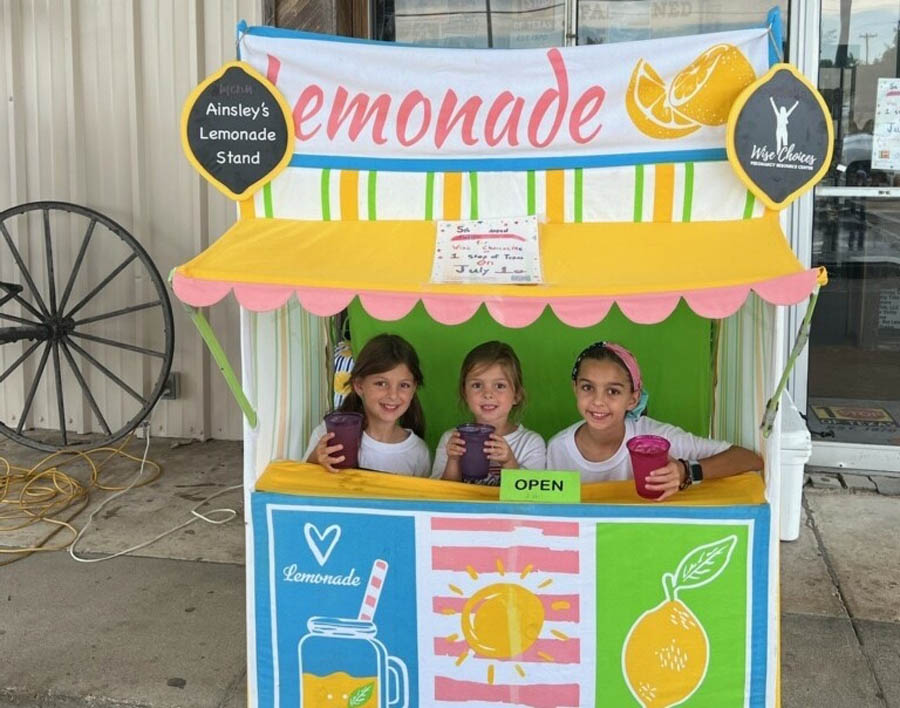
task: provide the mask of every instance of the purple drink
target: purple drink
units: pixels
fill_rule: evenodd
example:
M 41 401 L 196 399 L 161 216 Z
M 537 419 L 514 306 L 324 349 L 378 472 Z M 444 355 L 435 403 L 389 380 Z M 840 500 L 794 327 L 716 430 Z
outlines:
M 651 435 L 641 435 L 632 438 L 627 441 L 626 445 L 630 453 L 635 484 L 638 495 L 648 499 L 655 499 L 661 496 L 664 492 L 646 489 L 647 477 L 651 471 L 664 467 L 669 463 L 668 454 L 670 447 L 669 441 L 663 437 Z
M 337 453 L 345 458 L 342 462 L 335 464 L 334 468 L 359 468 L 359 449 L 361 440 L 364 416 L 360 413 L 352 412 L 333 412 L 324 417 L 327 432 L 334 433 L 334 437 L 328 442 L 328 446 L 339 444 L 343 445 L 343 449 Z
M 457 429 L 465 443 L 466 449 L 460 460 L 460 469 L 464 480 L 479 480 L 487 477 L 490 467 L 490 461 L 484 451 L 484 445 L 495 430 L 494 426 L 486 424 L 468 423 L 457 426 Z

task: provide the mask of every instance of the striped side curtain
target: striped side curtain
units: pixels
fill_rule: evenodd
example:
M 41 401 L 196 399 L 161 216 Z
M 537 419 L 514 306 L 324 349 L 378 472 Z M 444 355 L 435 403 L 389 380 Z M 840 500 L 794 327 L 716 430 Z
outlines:
M 328 380 L 329 365 L 327 353 L 327 319 L 308 314 L 293 298 L 281 309 L 262 313 L 242 311 L 243 367 L 243 387 L 258 416 L 258 426 L 252 435 L 255 478 L 259 476 L 272 459 L 300 459 L 304 452 L 311 432 L 329 408 L 330 388 Z
M 772 330 L 775 314 L 775 307 L 752 293 L 740 310 L 720 323 L 718 348 L 716 358 L 717 376 L 714 394 L 712 425 L 712 436 L 761 452 L 766 447 L 759 428 L 769 393 L 766 389 L 773 376 L 771 369 L 772 351 Z

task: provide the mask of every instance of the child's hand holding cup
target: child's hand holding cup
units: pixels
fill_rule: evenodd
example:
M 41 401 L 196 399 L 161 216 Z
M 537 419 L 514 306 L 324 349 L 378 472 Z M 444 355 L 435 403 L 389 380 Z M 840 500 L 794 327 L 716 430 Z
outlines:
M 338 445 L 342 446 L 336 454 L 344 458 L 338 462 L 331 462 L 331 466 L 338 469 L 355 468 L 359 467 L 359 450 L 362 434 L 364 417 L 361 413 L 351 412 L 333 412 L 324 417 L 327 432 L 332 435 L 326 443 L 329 449 Z
M 460 459 L 460 469 L 463 479 L 480 480 L 488 476 L 490 468 L 490 461 L 485 451 L 485 445 L 495 429 L 493 425 L 473 423 L 468 423 L 457 426 L 457 431 L 465 445 L 465 449 Z
M 665 468 L 670 464 L 669 454 L 670 444 L 668 440 L 660 436 L 648 435 L 639 435 L 628 440 L 626 444 L 631 457 L 633 474 L 636 490 L 639 496 L 649 499 L 658 499 L 666 495 L 667 489 L 655 488 L 665 482 L 665 475 L 659 478 L 650 476 L 651 472 Z M 678 485 L 677 479 L 673 491 L 677 491 Z M 649 483 L 654 489 L 648 488 Z

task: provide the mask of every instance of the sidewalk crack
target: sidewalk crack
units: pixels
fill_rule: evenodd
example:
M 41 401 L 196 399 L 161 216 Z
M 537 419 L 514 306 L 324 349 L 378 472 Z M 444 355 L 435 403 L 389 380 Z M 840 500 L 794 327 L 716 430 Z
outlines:
M 222 699 L 217 706 L 217 708 L 225 708 L 231 699 L 238 694 L 245 679 L 247 671 L 245 667 L 226 688 L 224 695 Z
M 865 662 L 877 689 L 877 697 L 885 708 L 890 708 L 887 703 L 884 689 L 876 671 L 875 666 L 866 649 L 856 619 L 853 615 L 848 604 L 838 576 L 834 568 L 820 531 L 816 522 L 814 513 L 805 494 L 802 499 L 802 504 L 806 512 L 807 524 L 814 536 L 819 551 L 837 594 L 840 605 L 847 616 Z

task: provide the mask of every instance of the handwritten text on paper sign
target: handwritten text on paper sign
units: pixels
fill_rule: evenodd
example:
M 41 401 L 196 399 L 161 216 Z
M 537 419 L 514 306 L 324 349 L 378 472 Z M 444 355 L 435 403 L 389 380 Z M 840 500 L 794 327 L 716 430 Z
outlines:
M 540 257 L 538 243 L 538 225 L 536 216 L 517 217 L 462 221 L 438 221 L 438 227 L 431 281 L 435 283 L 524 284 L 541 283 Z

